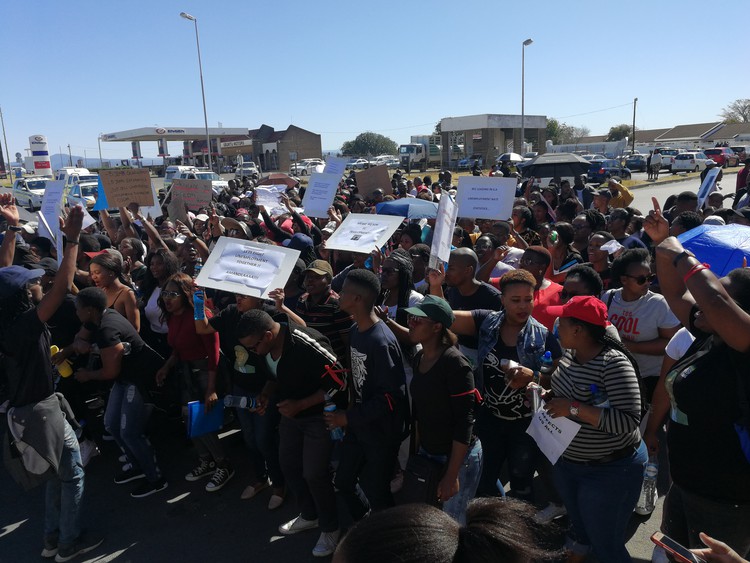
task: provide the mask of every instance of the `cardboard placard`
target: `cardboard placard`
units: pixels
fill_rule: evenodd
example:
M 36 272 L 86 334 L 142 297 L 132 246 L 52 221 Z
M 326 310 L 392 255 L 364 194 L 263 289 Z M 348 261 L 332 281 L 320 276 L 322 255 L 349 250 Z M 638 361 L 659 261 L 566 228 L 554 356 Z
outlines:
M 436 268 L 439 262 L 448 262 L 450 256 L 452 240 L 458 212 L 458 207 L 455 201 L 449 194 L 444 193 L 440 199 L 431 248 L 431 252 L 428 265 L 431 268 Z
M 167 208 L 169 219 L 174 222 L 178 220 L 185 224 L 189 224 L 189 221 L 182 196 L 181 194 L 173 194 L 169 204 L 168 204 Z
M 332 204 L 338 188 L 338 184 L 340 180 L 340 175 L 334 174 L 323 174 L 313 173 L 310 177 L 304 196 L 302 203 L 305 212 L 308 217 L 320 217 L 324 218 L 328 216 L 328 209 Z
M 106 195 L 106 201 L 110 207 L 124 207 L 133 202 L 143 205 L 152 205 L 152 198 L 151 181 L 149 171 L 145 169 L 124 168 L 112 170 L 101 170 L 100 175 L 103 189 Z
M 180 195 L 183 202 L 187 205 L 189 210 L 194 211 L 209 205 L 212 200 L 212 182 L 209 180 L 187 179 L 177 179 L 173 181 L 171 188 L 172 197 L 174 198 L 176 194 Z
M 468 176 L 461 176 L 459 180 L 457 192 L 458 213 L 460 217 L 507 220 L 511 217 L 517 182 L 515 178 Z
M 196 280 L 196 285 L 255 297 L 264 298 L 274 289 L 284 287 L 300 255 L 299 251 L 282 246 L 275 246 L 227 237 L 220 237 Z
M 385 194 L 390 193 L 391 184 L 387 165 L 379 165 L 367 169 L 356 172 L 356 184 L 358 189 L 358 193 L 366 200 L 372 197 L 373 192 L 377 189 L 381 189 Z
M 388 240 L 404 221 L 404 217 L 398 216 L 350 213 L 326 242 L 326 248 L 330 250 L 342 250 L 368 254 L 374 250 L 383 247 Z

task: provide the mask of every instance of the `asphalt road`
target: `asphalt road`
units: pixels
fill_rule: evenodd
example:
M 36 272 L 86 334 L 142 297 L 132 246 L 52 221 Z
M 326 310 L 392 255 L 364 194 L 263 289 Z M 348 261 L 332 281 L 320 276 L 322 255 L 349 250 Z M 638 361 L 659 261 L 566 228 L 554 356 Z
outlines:
M 158 413 L 152 419 L 152 437 L 156 452 L 169 483 L 168 490 L 138 501 L 129 497 L 130 485 L 117 486 L 111 482 L 117 468 L 118 449 L 110 442 L 100 442 L 103 455 L 93 459 L 86 471 L 84 525 L 105 532 L 106 540 L 102 547 L 78 560 L 91 563 L 165 561 L 251 561 L 259 563 L 281 561 L 313 561 L 310 551 L 318 537 L 315 531 L 291 537 L 280 537 L 276 531 L 278 525 L 297 515 L 290 501 L 272 513 L 266 509 L 269 491 L 250 501 L 240 501 L 239 496 L 247 482 L 249 462 L 238 433 L 230 431 L 223 439 L 236 470 L 235 478 L 217 494 L 203 491 L 204 483 L 187 483 L 183 477 L 194 465 L 195 452 L 186 439 L 181 424 Z M 42 488 L 23 493 L 10 479 L 6 471 L 0 472 L 0 563 L 36 561 L 42 545 L 44 495 Z M 629 532 L 628 548 L 636 563 L 650 561 L 652 546 L 649 537 L 660 525 L 662 500 L 650 518 L 633 517 Z M 651 195 L 662 201 L 670 194 L 686 190 L 697 191 L 699 184 L 697 178 L 682 182 L 637 188 L 634 206 L 646 213 L 651 207 Z M 734 175 L 726 175 L 724 182 L 726 192 L 733 191 Z M 666 471 L 660 472 L 660 492 L 666 492 L 667 482 Z

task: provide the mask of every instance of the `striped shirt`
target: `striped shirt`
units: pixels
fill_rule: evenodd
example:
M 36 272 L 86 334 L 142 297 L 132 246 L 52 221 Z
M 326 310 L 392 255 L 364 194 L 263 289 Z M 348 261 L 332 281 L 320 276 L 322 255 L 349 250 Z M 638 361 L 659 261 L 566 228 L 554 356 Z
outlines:
M 340 309 L 338 295 L 331 290 L 328 296 L 319 304 L 313 304 L 309 299 L 309 294 L 306 293 L 299 298 L 293 311 L 304 321 L 307 327 L 317 330 L 329 339 L 332 347 L 337 357 L 343 360 L 348 352 L 344 337 L 348 336 L 349 330 L 352 325 L 352 320 L 350 315 Z
M 582 366 L 573 357 L 570 350 L 566 350 L 552 378 L 552 390 L 555 397 L 573 400 L 589 405 L 593 404 L 592 392 L 589 387 L 593 384 L 607 393 L 610 407 L 603 409 L 597 427 L 580 420 L 576 420 L 582 427 L 562 456 L 574 461 L 591 461 L 603 458 L 615 451 L 630 445 L 638 444 L 640 440 L 639 428 L 641 407 L 638 381 L 634 370 L 628 358 L 619 350 L 605 348 L 597 356 Z

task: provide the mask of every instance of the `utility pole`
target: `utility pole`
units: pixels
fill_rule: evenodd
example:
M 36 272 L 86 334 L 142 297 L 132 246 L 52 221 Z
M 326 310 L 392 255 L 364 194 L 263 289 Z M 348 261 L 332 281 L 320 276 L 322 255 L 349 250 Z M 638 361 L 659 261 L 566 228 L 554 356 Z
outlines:
M 69 166 L 72 167 L 74 167 L 73 166 L 71 147 L 69 143 L 67 146 L 69 153 Z
M 103 168 L 103 163 L 101 149 L 101 134 L 100 132 L 98 139 L 98 146 L 99 158 L 100 162 L 99 164 L 99 168 Z
M 0 122 L 2 126 L 3 137 L 5 146 L 5 153 L 6 153 L 4 158 L 7 159 L 8 166 L 5 169 L 6 173 L 10 173 L 12 168 L 10 159 L 10 155 L 8 147 L 7 140 L 4 123 L 4 118 L 2 113 L 2 109 L 0 107 Z
M 632 146 L 631 155 L 635 153 L 636 131 L 636 107 L 638 99 L 636 96 L 633 103 L 633 116 L 632 135 L 632 139 L 631 148 Z

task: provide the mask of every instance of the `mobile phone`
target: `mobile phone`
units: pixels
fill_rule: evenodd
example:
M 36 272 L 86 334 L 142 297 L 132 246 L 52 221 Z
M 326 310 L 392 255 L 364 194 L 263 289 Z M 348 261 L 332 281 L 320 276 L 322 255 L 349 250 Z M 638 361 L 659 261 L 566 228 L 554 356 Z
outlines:
M 655 532 L 651 537 L 651 541 L 664 549 L 671 554 L 675 561 L 679 563 L 707 563 L 706 561 L 693 553 L 688 549 L 669 537 L 660 532 Z

